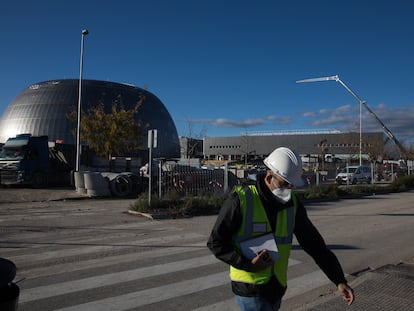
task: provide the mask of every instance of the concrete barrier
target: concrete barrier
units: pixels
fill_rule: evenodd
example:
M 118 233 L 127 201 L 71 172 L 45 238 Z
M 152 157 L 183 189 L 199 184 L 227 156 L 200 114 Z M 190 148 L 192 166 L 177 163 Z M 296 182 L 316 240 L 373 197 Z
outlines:
M 84 175 L 85 186 L 87 195 L 91 197 L 96 197 L 111 196 L 111 191 L 110 191 L 108 179 L 104 177 L 101 173 L 97 172 L 85 172 Z
M 74 174 L 75 187 L 77 192 L 82 194 L 86 194 L 87 192 L 85 187 L 84 174 L 86 172 L 80 171 L 75 171 Z

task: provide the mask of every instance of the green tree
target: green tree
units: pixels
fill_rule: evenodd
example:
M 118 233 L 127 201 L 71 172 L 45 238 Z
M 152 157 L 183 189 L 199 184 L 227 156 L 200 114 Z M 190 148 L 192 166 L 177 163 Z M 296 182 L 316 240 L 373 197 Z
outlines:
M 98 156 L 102 156 L 109 159 L 113 156 L 124 156 L 137 149 L 142 145 L 142 136 L 141 123 L 135 121 L 135 116 L 143 102 L 145 101 L 145 96 L 142 94 L 132 109 L 125 109 L 120 96 L 113 101 L 110 112 L 105 111 L 105 107 L 103 103 L 99 103 L 91 107 L 86 111 L 81 110 L 81 130 L 80 139 L 88 145 L 90 149 L 94 151 Z M 73 122 L 77 117 L 77 112 L 73 109 L 68 116 Z

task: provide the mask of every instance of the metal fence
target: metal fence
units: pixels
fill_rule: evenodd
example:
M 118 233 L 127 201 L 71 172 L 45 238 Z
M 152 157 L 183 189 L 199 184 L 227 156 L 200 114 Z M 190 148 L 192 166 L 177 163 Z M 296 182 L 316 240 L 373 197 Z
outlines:
M 214 193 L 218 194 L 225 193 L 227 190 L 232 188 L 237 182 L 236 176 L 226 169 L 213 169 L 215 170 L 200 169 L 188 166 L 177 165 L 173 165 L 167 170 L 162 170 L 161 175 L 161 179 L 157 179 L 157 187 L 160 197 L 168 193 L 176 193 L 192 195 L 198 195 Z
M 245 182 L 249 174 L 245 174 L 241 177 L 235 175 L 240 175 L 236 170 L 225 167 L 218 169 L 203 169 L 174 163 L 166 165 L 153 167 L 152 189 L 152 193 L 157 193 L 160 198 L 166 195 L 176 193 L 184 195 L 188 195 L 223 194 L 230 190 L 237 184 Z M 321 183 L 330 183 L 335 182 L 335 177 L 339 171 L 339 167 L 333 163 L 326 163 L 324 172 L 307 170 L 309 171 L 304 172 L 303 178 L 305 182 L 305 187 Z M 372 165 L 372 177 L 369 182 L 391 182 L 400 176 L 405 175 L 405 171 L 385 165 Z M 141 191 L 147 190 L 148 183 L 141 179 L 140 183 L 142 186 Z

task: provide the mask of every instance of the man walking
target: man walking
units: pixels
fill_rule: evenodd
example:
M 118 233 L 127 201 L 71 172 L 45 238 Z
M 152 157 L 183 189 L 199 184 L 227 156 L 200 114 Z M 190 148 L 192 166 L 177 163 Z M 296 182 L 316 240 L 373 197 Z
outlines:
M 264 311 L 280 309 L 281 300 L 287 289 L 287 277 L 288 261 L 292 244 L 293 233 L 304 251 L 308 253 L 331 281 L 335 284 L 342 295 L 344 301 L 351 305 L 354 299 L 353 290 L 347 283 L 341 266 L 335 255 L 327 247 L 322 237 L 310 220 L 303 205 L 291 191 L 293 187 L 299 187 L 303 185 L 302 174 L 302 163 L 299 155 L 294 151 L 285 147 L 281 147 L 274 150 L 264 161 L 267 168 L 266 172 L 258 176 L 255 185 L 243 186 L 237 186 L 223 205 L 210 235 L 207 245 L 216 257 L 230 265 L 230 275 L 232 290 L 235 295 L 238 304 L 243 311 Z M 260 249 L 262 243 L 266 243 L 266 248 Z

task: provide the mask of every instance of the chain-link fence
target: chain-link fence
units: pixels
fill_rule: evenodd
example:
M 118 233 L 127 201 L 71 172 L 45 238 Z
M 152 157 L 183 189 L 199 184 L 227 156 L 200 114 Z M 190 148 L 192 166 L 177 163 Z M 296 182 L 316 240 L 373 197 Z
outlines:
M 211 169 L 203 169 L 193 166 L 174 163 L 164 164 L 161 167 L 155 164 L 152 168 L 152 180 L 151 193 L 157 193 L 160 198 L 170 194 L 194 195 L 195 196 L 209 194 L 223 194 L 231 190 L 236 184 L 245 183 L 251 176 L 264 170 L 246 170 L 228 169 L 226 165 L 221 168 Z M 337 175 L 347 164 L 331 163 L 324 163 L 324 170 L 320 170 L 316 165 L 313 169 L 305 164 L 304 169 L 303 176 L 305 187 L 316 185 L 323 183 L 335 183 Z M 373 164 L 369 163 L 365 165 L 371 167 L 370 179 L 363 180 L 366 183 L 388 183 L 393 181 L 397 178 L 407 174 L 406 170 L 397 165 L 383 164 Z M 143 192 L 148 190 L 148 177 L 141 176 L 139 180 L 139 192 Z
M 199 195 L 213 193 L 219 194 L 224 193 L 233 187 L 237 182 L 236 176 L 226 169 L 215 169 L 211 170 L 205 169 L 201 169 L 177 164 L 175 165 L 171 165 L 168 170 L 162 170 L 161 175 L 161 179 L 157 179 L 156 186 L 161 196 L 168 193 L 176 193 L 192 195 Z

